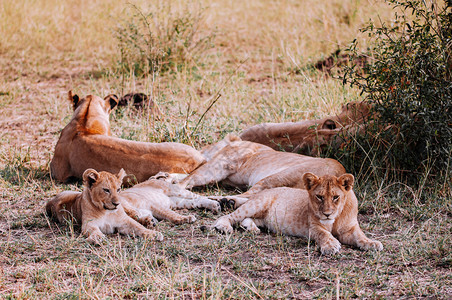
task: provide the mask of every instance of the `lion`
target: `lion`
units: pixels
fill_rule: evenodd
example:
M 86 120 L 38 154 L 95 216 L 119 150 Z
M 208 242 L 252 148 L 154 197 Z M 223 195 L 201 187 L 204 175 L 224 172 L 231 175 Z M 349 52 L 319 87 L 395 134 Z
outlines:
M 240 223 L 245 229 L 255 233 L 260 233 L 259 227 L 266 227 L 269 231 L 286 235 L 302 237 L 314 240 L 319 247 L 322 254 L 329 255 L 337 253 L 341 247 L 341 243 L 354 246 L 364 250 L 382 250 L 383 246 L 381 242 L 367 238 L 360 228 L 357 218 L 358 208 L 358 202 L 353 191 L 354 177 L 350 174 L 344 174 L 338 177 L 331 175 L 317 176 L 311 173 L 305 173 L 302 178 L 307 190 L 303 190 L 283 187 L 266 190 L 252 196 L 249 201 L 230 214 L 222 216 L 214 223 L 212 227 L 223 233 L 232 233 L 234 224 Z
M 136 220 L 145 225 L 154 224 L 159 220 L 164 219 L 176 224 L 191 223 L 197 220 L 194 215 L 184 216 L 179 214 L 171 209 L 182 209 L 203 208 L 211 210 L 214 214 L 220 212 L 220 205 L 218 202 L 196 194 L 181 188 L 180 186 L 169 181 L 169 174 L 161 172 L 144 182 L 134 186 L 121 192 L 121 196 L 126 212 Z
M 242 140 L 233 134 L 229 134 L 221 141 L 202 150 L 202 154 L 208 161 L 179 182 L 183 188 L 191 188 L 225 180 L 227 184 L 240 188 L 252 186 L 247 192 L 240 195 L 223 197 L 209 196 L 209 198 L 216 199 L 227 198 L 236 208 L 247 201 L 247 197 L 263 190 L 278 187 L 304 188 L 301 178 L 304 173 L 311 172 L 320 176 L 328 174 L 339 176 L 345 173 L 345 168 L 336 160 L 328 158 L 320 158 L 285 152 L 279 152 L 267 146 L 257 143 Z
M 46 204 L 46 210 L 47 214 L 61 223 L 72 219 L 76 224 L 80 224 L 82 235 L 86 236 L 88 241 L 95 244 L 99 244 L 106 234 L 111 234 L 117 231 L 118 232 L 125 235 L 134 235 L 146 238 L 159 240 L 163 240 L 163 235 L 157 231 L 148 229 L 127 215 L 121 203 L 121 197 L 119 193 L 123 178 L 126 174 L 122 168 L 117 175 L 106 172 L 98 172 L 93 169 L 87 169 L 83 174 L 83 181 L 84 187 L 83 192 L 66 191 L 61 193 L 56 196 Z
M 55 152 L 50 164 L 51 176 L 59 181 L 65 182 L 73 178 L 81 178 L 84 171 L 89 168 L 116 173 L 122 168 L 130 175 L 134 176 L 138 182 L 145 181 L 151 176 L 161 171 L 180 173 L 189 173 L 206 161 L 200 152 L 187 145 L 179 143 L 150 143 L 125 140 L 111 136 L 109 113 L 116 107 L 118 100 L 116 96 L 110 95 L 103 99 L 97 96 L 90 95 L 82 99 L 70 91 L 68 95 L 74 110 L 72 119 L 62 131 L 59 139 L 55 147 Z
M 371 115 L 371 105 L 367 102 L 351 102 L 343 106 L 340 114 L 317 120 L 307 120 L 296 122 L 274 123 L 265 123 L 253 126 L 243 131 L 240 135 L 241 139 L 262 144 L 270 147 L 276 150 L 282 150 L 288 152 L 300 153 L 313 156 L 319 156 L 323 148 L 330 147 L 336 149 L 346 142 L 349 137 L 360 133 Z

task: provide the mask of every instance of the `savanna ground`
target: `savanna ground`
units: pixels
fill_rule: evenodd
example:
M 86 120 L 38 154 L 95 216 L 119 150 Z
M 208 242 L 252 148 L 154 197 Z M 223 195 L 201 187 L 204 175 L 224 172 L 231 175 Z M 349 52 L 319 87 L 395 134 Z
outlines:
M 270 234 L 253 235 L 242 231 L 226 236 L 199 230 L 200 225 L 211 223 L 217 216 L 197 210 L 198 221 L 191 225 L 174 226 L 162 221 L 157 227 L 165 236 L 164 242 L 152 242 L 112 235 L 100 248 L 88 244 L 76 228 L 55 225 L 46 218 L 43 208 L 47 200 L 63 190 L 80 190 L 80 184 L 58 184 L 49 177 L 49 163 L 60 132 L 71 117 L 71 108 L 66 95 L 70 88 L 82 96 L 93 94 L 104 96 L 111 93 L 143 92 L 151 95 L 157 109 L 137 111 L 131 107 L 119 108 L 111 116 L 113 134 L 123 138 L 144 141 L 181 141 L 197 148 L 216 141 L 229 132 L 238 132 L 255 123 L 290 121 L 320 117 L 338 112 L 343 103 L 362 99 L 358 91 L 342 85 L 340 81 L 313 69 L 315 62 L 346 46 L 356 37 L 364 46 L 367 39 L 357 31 L 368 19 L 390 21 L 393 11 L 380 1 L 258 1 L 231 1 L 171 2 L 170 9 L 161 2 L 133 1 L 143 12 L 158 11 L 165 20 L 165 12 L 203 11 L 197 34 L 211 37 L 212 47 L 207 48 L 193 61 L 155 76 L 138 77 L 118 67 L 120 49 L 117 38 L 118 26 L 124 26 L 134 13 L 134 8 L 125 1 L 108 1 L 6 0 L 0 2 L 0 293 L 3 298 L 25 299 L 30 298 L 220 298 L 452 298 L 451 247 L 451 194 L 448 188 L 427 192 L 427 182 L 414 190 L 400 182 L 387 182 L 384 178 L 358 174 L 356 191 L 360 202 L 360 223 L 367 235 L 383 242 L 384 250 L 379 253 L 362 251 L 344 246 L 339 254 L 332 257 L 321 256 L 307 240 Z M 221 186 L 197 190 L 202 193 L 233 193 Z M 208 106 L 217 99 L 209 111 Z

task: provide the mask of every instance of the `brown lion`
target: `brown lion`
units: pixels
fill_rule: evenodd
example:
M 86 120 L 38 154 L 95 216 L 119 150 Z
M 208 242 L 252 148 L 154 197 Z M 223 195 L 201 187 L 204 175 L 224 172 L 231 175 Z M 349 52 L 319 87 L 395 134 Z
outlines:
M 212 227 L 223 233 L 232 233 L 234 224 L 240 223 L 245 229 L 257 233 L 261 232 L 258 227 L 265 227 L 272 232 L 308 238 L 314 240 L 319 247 L 322 254 L 330 255 L 340 251 L 341 243 L 354 246 L 366 250 L 383 250 L 381 242 L 367 238 L 360 228 L 357 218 L 358 208 L 358 203 L 353 190 L 354 177 L 350 174 L 344 174 L 338 177 L 329 175 L 319 177 L 311 173 L 307 173 L 302 177 L 306 190 L 287 188 L 278 188 L 266 190 L 251 196 L 249 201 L 230 214 L 221 217 L 214 223 Z
M 51 174 L 56 180 L 64 182 L 73 177 L 81 178 L 84 171 L 89 168 L 116 173 L 123 167 L 128 174 L 133 175 L 139 183 L 160 171 L 180 173 L 190 173 L 205 161 L 204 157 L 196 150 L 189 146 L 179 143 L 150 143 L 125 140 L 111 136 L 109 117 L 111 110 L 116 107 L 118 100 L 115 96 L 108 96 L 104 99 L 90 95 L 85 98 L 81 99 L 69 90 L 69 99 L 73 106 L 74 112 L 71 120 L 68 125 L 64 128 L 56 145 L 54 156 L 50 164 Z
M 119 192 L 123 179 L 126 174 L 123 169 L 116 175 L 106 172 L 98 172 L 92 169 L 87 169 L 83 174 L 83 178 L 84 188 L 83 192 L 64 191 L 56 196 L 46 204 L 46 213 L 61 223 L 72 220 L 81 225 L 81 233 L 86 236 L 88 241 L 98 244 L 104 238 L 105 234 L 111 234 L 117 232 L 126 235 L 134 235 L 146 238 L 161 240 L 163 239 L 163 235 L 157 231 L 148 229 L 127 215 L 123 207 Z
M 352 102 L 343 106 L 340 114 L 317 120 L 306 120 L 298 122 L 272 123 L 265 123 L 253 126 L 243 131 L 240 135 L 241 139 L 262 144 L 270 147 L 276 150 L 282 150 L 288 152 L 302 153 L 307 155 L 318 156 L 321 152 L 322 148 L 327 147 L 339 148 L 342 143 L 346 142 L 348 136 L 352 136 L 361 130 L 363 125 L 370 115 L 371 105 L 365 102 Z

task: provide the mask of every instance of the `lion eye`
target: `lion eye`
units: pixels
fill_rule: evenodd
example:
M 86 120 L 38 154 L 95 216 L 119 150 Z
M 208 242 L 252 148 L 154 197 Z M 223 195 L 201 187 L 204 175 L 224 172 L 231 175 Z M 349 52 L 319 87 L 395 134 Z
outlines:
M 322 195 L 316 195 L 316 197 L 319 201 L 323 202 L 324 198 Z
M 106 188 L 103 188 L 103 191 L 108 194 L 110 194 L 110 190 Z
M 117 191 L 118 194 L 120 192 L 120 188 L 118 188 Z
M 333 196 L 333 201 L 336 201 L 334 202 L 338 201 L 339 197 L 340 196 L 337 195 Z

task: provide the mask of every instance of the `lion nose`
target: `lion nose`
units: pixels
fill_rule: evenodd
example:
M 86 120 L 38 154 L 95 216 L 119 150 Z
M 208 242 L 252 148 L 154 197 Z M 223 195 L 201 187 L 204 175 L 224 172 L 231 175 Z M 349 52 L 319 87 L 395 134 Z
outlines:
M 332 213 L 324 213 L 326 212 L 322 213 L 328 218 L 331 214 Z
M 112 202 L 112 204 L 116 207 L 121 203 L 118 202 Z

